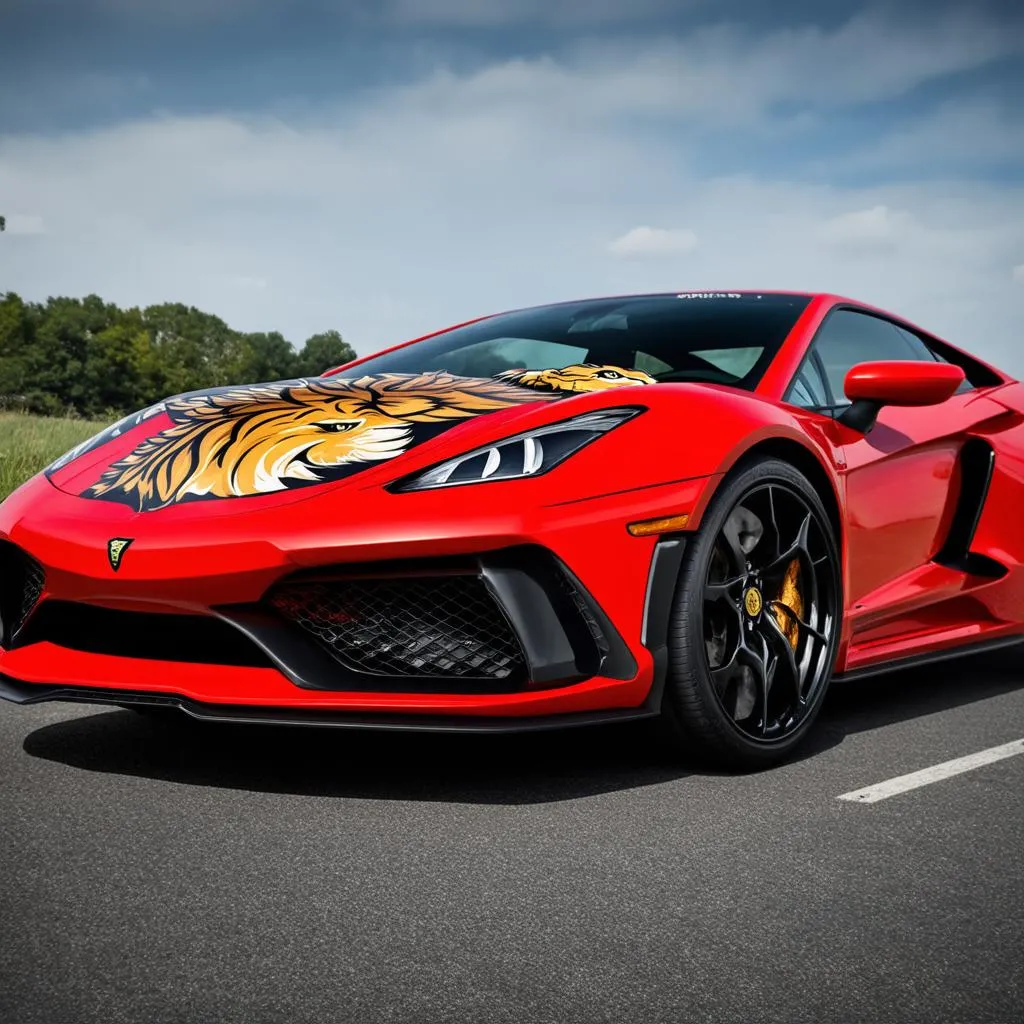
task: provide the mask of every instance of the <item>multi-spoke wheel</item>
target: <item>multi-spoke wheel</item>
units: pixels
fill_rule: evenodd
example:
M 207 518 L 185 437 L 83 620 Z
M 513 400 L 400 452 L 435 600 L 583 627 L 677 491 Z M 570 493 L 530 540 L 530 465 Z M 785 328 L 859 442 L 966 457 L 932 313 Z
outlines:
M 679 738 L 722 763 L 751 768 L 773 763 L 788 755 L 805 736 L 821 706 L 835 658 L 841 618 L 840 569 L 833 528 L 821 501 L 806 478 L 787 463 L 768 459 L 745 467 L 722 486 L 687 550 L 678 587 L 669 638 L 671 666 L 665 701 L 666 718 Z

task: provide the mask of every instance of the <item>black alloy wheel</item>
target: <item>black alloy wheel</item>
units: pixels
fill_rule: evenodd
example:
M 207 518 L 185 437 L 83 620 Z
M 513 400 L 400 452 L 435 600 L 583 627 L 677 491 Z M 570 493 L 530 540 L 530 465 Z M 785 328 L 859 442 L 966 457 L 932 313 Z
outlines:
M 727 766 L 747 769 L 767 766 L 785 758 L 804 739 L 821 707 L 835 661 L 841 622 L 840 565 L 833 527 L 823 503 L 808 480 L 789 464 L 769 459 L 746 465 L 720 486 L 696 536 L 688 542 L 668 635 L 671 660 L 664 712 L 674 737 L 695 752 Z

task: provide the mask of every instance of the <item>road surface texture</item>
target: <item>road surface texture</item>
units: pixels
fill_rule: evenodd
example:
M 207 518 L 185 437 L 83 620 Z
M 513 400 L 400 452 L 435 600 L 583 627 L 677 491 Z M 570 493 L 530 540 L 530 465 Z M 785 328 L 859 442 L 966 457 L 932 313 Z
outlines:
M 799 761 L 748 777 L 706 773 L 666 755 L 642 726 L 502 738 L 380 735 L 256 727 L 154 724 L 131 712 L 60 704 L 0 709 L 0 1017 L 3 1023 L 256 1022 L 636 1022 L 1014 1022 L 1024 1019 L 1024 757 L 1009 757 L 876 802 L 840 801 L 840 795 L 1024 737 L 1024 652 L 1010 652 L 833 688 L 813 741 Z

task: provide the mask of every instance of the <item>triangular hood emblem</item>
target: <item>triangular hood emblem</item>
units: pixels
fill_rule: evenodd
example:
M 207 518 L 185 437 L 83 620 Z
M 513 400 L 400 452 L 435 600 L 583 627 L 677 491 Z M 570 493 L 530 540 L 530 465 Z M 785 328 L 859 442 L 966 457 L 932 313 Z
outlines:
M 123 538 L 115 538 L 108 541 L 107 549 L 109 562 L 113 570 L 117 572 L 122 562 L 125 553 L 128 547 L 133 543 L 133 539 Z

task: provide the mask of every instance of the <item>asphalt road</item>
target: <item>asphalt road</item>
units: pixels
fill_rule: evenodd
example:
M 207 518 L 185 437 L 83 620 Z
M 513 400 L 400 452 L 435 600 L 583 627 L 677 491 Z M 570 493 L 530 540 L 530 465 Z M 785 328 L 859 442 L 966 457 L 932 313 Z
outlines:
M 850 790 L 1024 737 L 1024 656 L 1021 651 L 834 689 L 812 744 L 800 761 L 745 778 L 700 772 L 663 754 L 644 726 L 501 738 L 372 735 L 214 726 L 160 727 L 127 712 L 58 705 L 0 709 L 0 1019 L 7 1024 L 154 1022 L 559 1022 L 1015 1022 L 1024 1021 L 1024 757 L 1014 757 L 878 803 L 863 806 L 836 799 Z

